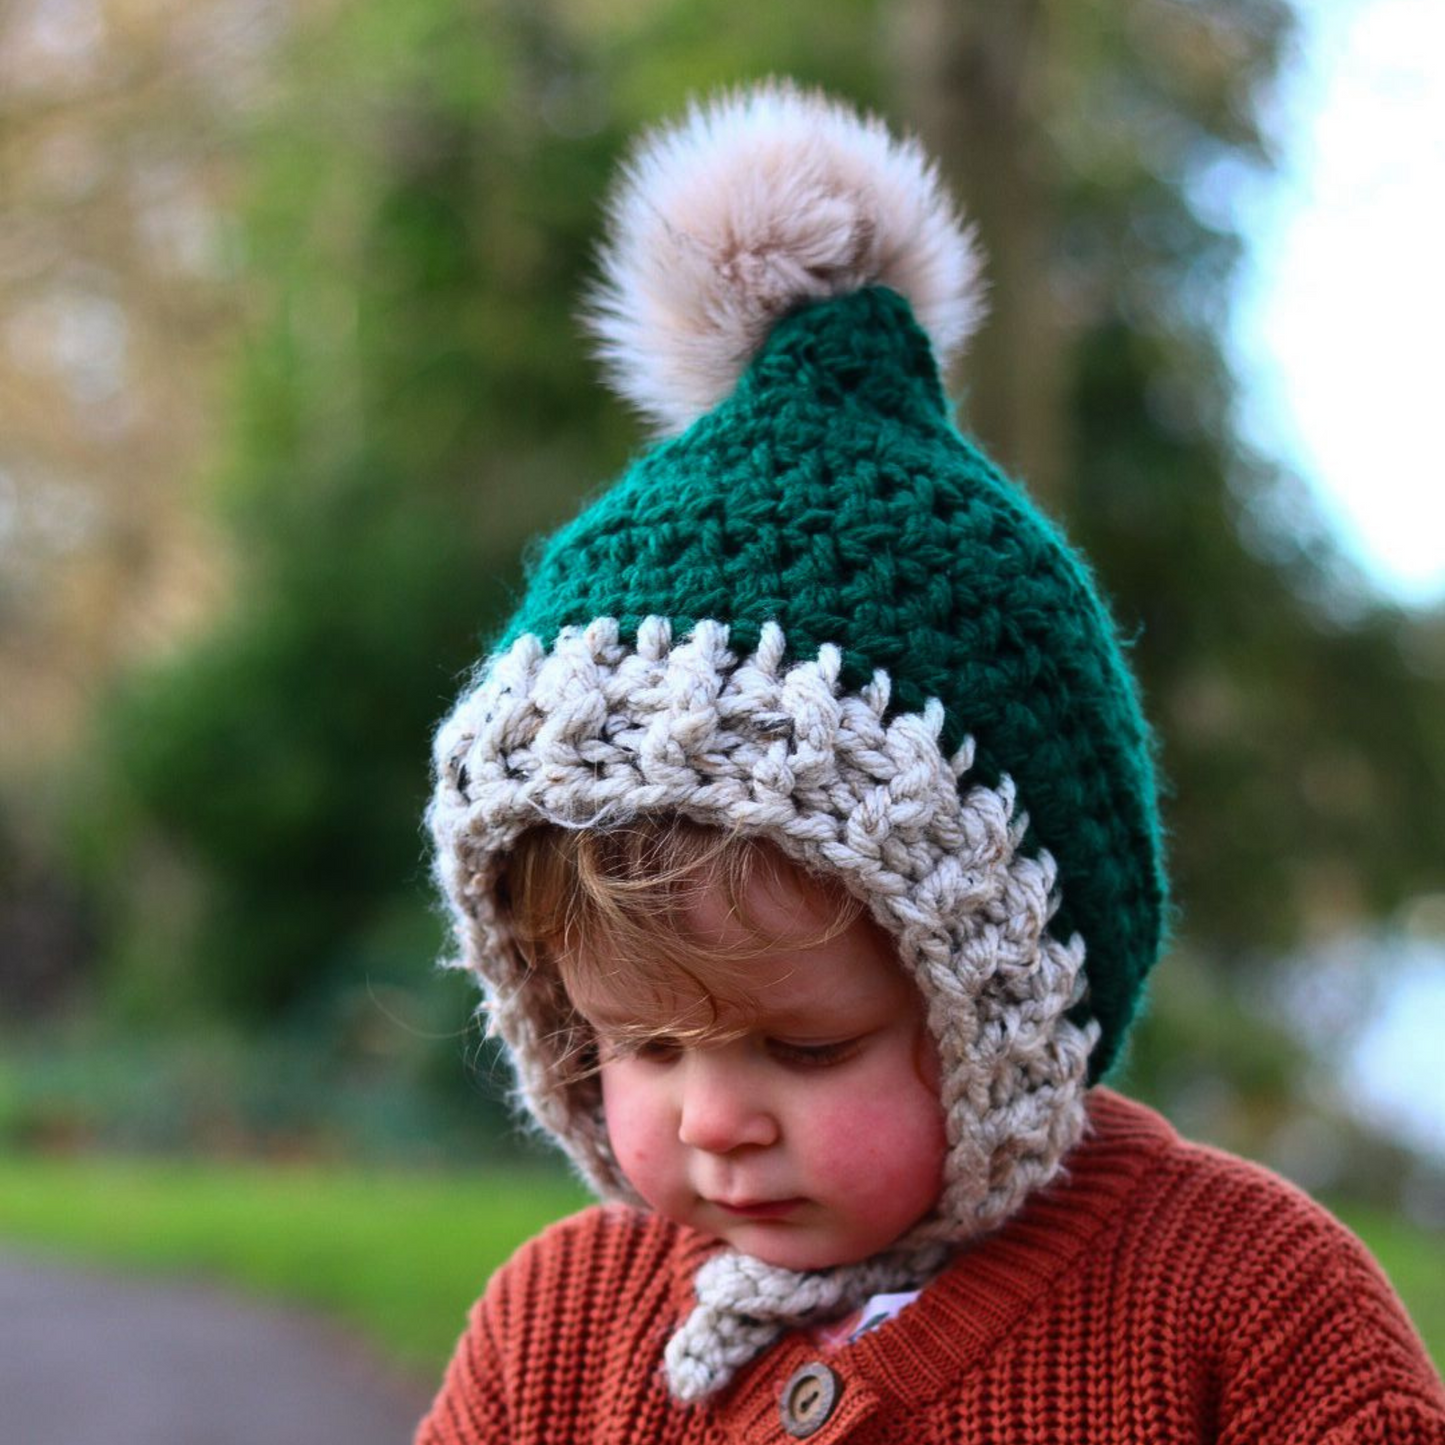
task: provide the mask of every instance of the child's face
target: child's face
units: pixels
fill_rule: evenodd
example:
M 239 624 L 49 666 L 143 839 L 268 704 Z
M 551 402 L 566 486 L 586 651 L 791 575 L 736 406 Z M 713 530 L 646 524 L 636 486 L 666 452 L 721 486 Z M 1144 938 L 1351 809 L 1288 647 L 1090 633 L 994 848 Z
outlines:
M 602 1091 L 610 1143 L 624 1175 L 655 1210 L 772 1264 L 801 1271 L 860 1261 L 892 1243 L 931 1209 L 940 1192 L 946 1143 L 937 1087 L 937 1061 L 917 991 L 901 972 L 883 933 L 864 917 L 821 945 L 791 946 L 812 890 L 800 876 L 751 885 L 745 911 L 767 937 L 783 939 L 747 965 L 757 1003 L 737 1037 L 681 1043 L 663 1031 L 638 1044 L 612 1043 L 663 1020 L 674 1028 L 711 1021 L 703 991 L 684 984 L 644 1020 L 605 996 L 605 980 L 575 986 L 572 1001 L 599 1035 Z M 715 895 L 695 905 L 692 922 L 721 943 L 747 944 L 754 936 Z

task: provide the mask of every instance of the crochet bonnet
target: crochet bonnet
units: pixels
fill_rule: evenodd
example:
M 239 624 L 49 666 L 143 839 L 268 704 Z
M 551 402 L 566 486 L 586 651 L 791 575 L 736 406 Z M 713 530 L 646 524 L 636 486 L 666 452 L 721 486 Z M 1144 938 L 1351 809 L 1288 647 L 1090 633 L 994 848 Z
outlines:
M 489 1029 L 506 1043 L 522 1104 L 602 1196 L 637 1202 L 609 1150 L 598 1085 L 557 1067 L 562 1024 L 551 986 L 528 973 L 496 891 L 514 840 L 539 823 L 603 829 L 661 813 L 760 835 L 803 867 L 838 879 L 888 932 L 923 998 L 939 1056 L 948 1144 L 944 1189 L 934 1212 L 884 1257 L 800 1276 L 725 1252 L 698 1275 L 698 1309 L 668 1347 L 669 1383 L 682 1400 L 703 1397 L 790 1324 L 929 1277 L 948 1247 L 998 1225 L 1054 1173 L 1083 1130 L 1085 1090 L 1113 1061 L 1161 942 L 1166 893 L 1150 738 L 1113 624 L 1085 565 L 1057 530 L 953 423 L 939 372 L 981 319 L 979 262 L 972 242 L 919 146 L 827 99 L 776 83 L 724 97 L 645 139 L 621 177 L 590 320 L 616 388 L 656 425 L 656 443 L 537 552 L 519 607 L 435 738 L 436 791 L 428 814 L 460 963 L 480 979 Z

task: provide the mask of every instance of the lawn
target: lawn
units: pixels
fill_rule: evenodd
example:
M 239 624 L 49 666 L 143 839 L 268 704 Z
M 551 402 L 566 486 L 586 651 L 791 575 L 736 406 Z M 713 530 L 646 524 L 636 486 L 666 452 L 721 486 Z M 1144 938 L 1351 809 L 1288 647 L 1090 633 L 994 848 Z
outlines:
M 437 1374 L 488 1274 L 541 1225 L 580 1206 L 585 1197 L 575 1182 L 543 1169 L 464 1175 L 103 1159 L 51 1160 L 0 1156 L 0 1241 L 23 1242 L 81 1258 L 233 1282 L 254 1293 L 303 1302 L 354 1327 L 402 1365 L 429 1377 Z M 1445 1244 L 1440 1235 L 1382 1213 L 1342 1207 L 1339 1212 L 1374 1251 L 1404 1298 L 1438 1365 L 1445 1365 Z
M 352 1326 L 401 1364 L 429 1377 L 438 1373 L 491 1271 L 542 1224 L 574 1210 L 585 1201 L 580 1187 L 555 1171 L 513 1169 L 495 1176 L 434 1174 L 122 1160 L 37 1160 L 0 1156 L 0 1240 L 51 1248 L 67 1256 L 236 1283 L 252 1293 L 299 1301 Z

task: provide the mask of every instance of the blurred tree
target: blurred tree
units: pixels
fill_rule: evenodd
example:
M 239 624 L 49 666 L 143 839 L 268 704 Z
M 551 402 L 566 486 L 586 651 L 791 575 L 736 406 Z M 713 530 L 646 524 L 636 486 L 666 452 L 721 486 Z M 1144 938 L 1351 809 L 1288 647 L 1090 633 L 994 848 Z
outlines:
M 74 879 L 50 865 L 50 859 L 38 855 L 29 834 L 7 808 L 0 808 L 0 960 L 0 1024 L 44 1016 L 70 1004 L 82 980 L 87 959 L 95 944 L 88 934 L 83 902 Z
M 867 56 L 868 5 L 839 5 L 830 45 L 814 46 L 804 18 L 731 28 L 731 50 L 714 26 L 673 27 L 683 10 L 661 6 L 624 24 L 583 7 L 421 0 L 404 8 L 355 3 L 298 32 L 268 125 L 252 139 L 254 182 L 244 210 L 240 264 L 251 303 L 218 502 L 238 558 L 235 603 L 205 640 L 155 669 L 139 670 L 108 704 L 99 770 L 118 785 L 92 840 L 99 873 L 120 883 L 105 910 L 128 992 L 155 1007 L 210 1006 L 253 1022 L 273 1018 L 358 974 L 411 975 L 436 946 L 417 826 L 428 788 L 426 739 L 503 605 L 522 543 L 621 463 L 626 423 L 593 383 L 574 315 L 605 186 L 624 136 L 693 89 L 736 77 L 747 55 L 771 53 L 789 69 L 859 89 L 841 57 Z
M 1445 737 L 1442 673 L 1424 631 L 1351 589 L 1299 490 L 1239 447 L 1221 338 L 1239 241 L 1229 199 L 1238 176 L 1269 161 L 1256 113 L 1288 32 L 1283 0 L 1201 7 L 1170 0 L 1013 0 L 986 6 L 839 0 L 747 11 L 712 0 L 654 0 L 623 15 L 598 4 L 352 0 L 301 28 L 253 146 L 238 265 L 249 307 L 218 504 L 238 556 L 234 604 L 211 633 L 161 668 L 138 672 L 105 707 L 94 764 L 112 790 L 88 811 L 113 953 L 133 991 L 171 1008 L 179 997 L 259 1022 L 303 1011 L 361 974 L 413 978 L 434 944 L 416 822 L 426 795 L 425 738 L 509 595 L 518 545 L 617 469 L 633 436 L 593 382 L 572 320 L 603 192 L 623 138 L 701 90 L 777 69 L 896 112 L 910 106 L 960 182 L 993 257 L 994 318 L 975 350 L 964 420 L 1032 481 L 1090 551 L 1131 635 L 1174 792 L 1168 809 L 1190 958 L 1250 967 L 1337 915 L 1371 918 L 1439 876 L 1445 841 L 1437 808 Z M 1268 1083 L 1294 1070 L 1271 1037 L 1245 1039 L 1248 1008 L 1196 990 L 1168 1029 L 1211 1000 L 1213 1036 L 1251 1051 L 1238 1076 Z
M 196 631 L 227 591 L 223 545 L 184 493 L 207 453 L 218 358 L 234 321 L 238 288 L 232 284 L 223 218 L 243 138 L 279 29 L 231 0 L 163 0 L 143 6 L 103 2 L 58 8 L 33 0 L 0 4 L 0 191 L 6 202 L 0 235 L 0 660 L 0 786 L 25 788 L 38 763 L 73 743 L 78 725 L 117 669 Z
M 69 754 L 116 674 L 200 631 L 228 591 L 227 551 L 215 525 L 187 496 L 191 480 L 206 460 L 223 342 L 235 324 L 238 294 L 227 253 L 224 213 L 246 125 L 280 31 L 260 14 L 227 0 L 165 0 L 139 7 L 108 0 L 58 8 L 41 0 L 11 0 L 0 5 L 0 352 L 0 1014 L 23 1016 L 81 997 L 94 947 L 85 898 L 60 840 L 53 773 L 74 770 Z

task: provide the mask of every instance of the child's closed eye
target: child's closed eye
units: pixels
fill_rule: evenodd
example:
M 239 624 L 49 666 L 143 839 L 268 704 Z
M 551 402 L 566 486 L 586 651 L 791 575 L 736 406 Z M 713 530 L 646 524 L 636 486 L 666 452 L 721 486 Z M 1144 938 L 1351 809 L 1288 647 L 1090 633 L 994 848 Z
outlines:
M 848 1061 L 858 1053 L 863 1043 L 863 1037 L 817 1043 L 805 1042 L 769 1037 L 762 1044 L 767 1056 L 786 1067 L 805 1071 L 832 1067 Z M 602 1040 L 603 1059 L 630 1059 L 660 1066 L 669 1066 L 681 1059 L 686 1047 L 682 1040 L 667 1034 L 642 1038 Z
M 767 1051 L 777 1062 L 800 1069 L 820 1069 L 835 1066 L 848 1061 L 858 1053 L 864 1041 L 860 1036 L 843 1040 L 824 1043 L 799 1043 L 773 1037 L 767 1040 Z
M 642 1060 L 649 1063 L 668 1064 L 675 1062 L 682 1055 L 683 1047 L 680 1041 L 669 1036 L 661 1035 L 631 1041 L 622 1047 L 623 1056 Z
M 599 1033 L 597 1042 L 601 1060 L 607 1062 L 639 1060 L 643 1062 L 665 1065 L 676 1062 L 683 1052 L 683 1043 L 669 1035 L 611 1037 Z

